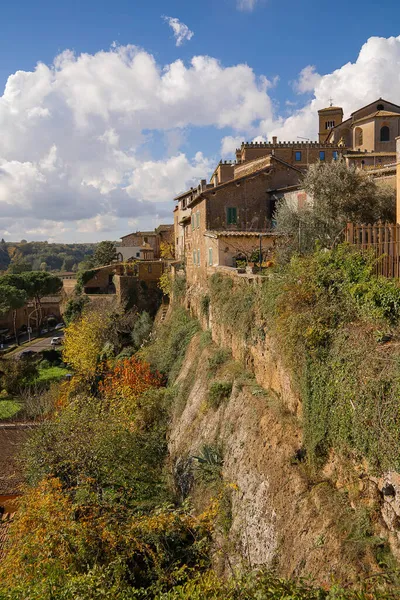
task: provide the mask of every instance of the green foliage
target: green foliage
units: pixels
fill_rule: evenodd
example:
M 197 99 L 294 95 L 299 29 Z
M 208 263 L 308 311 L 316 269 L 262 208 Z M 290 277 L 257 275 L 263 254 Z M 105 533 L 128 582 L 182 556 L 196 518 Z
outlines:
M 193 456 L 193 458 L 196 462 L 196 472 L 197 476 L 202 482 L 207 484 L 222 480 L 222 474 L 223 460 L 221 448 L 217 446 L 204 444 L 202 447 L 198 456 Z
M 217 348 L 213 353 L 208 359 L 208 374 L 210 377 L 214 377 L 220 367 L 227 362 L 231 355 L 229 351 L 225 349 L 221 348 Z
M 77 277 L 77 281 L 75 287 L 75 291 L 77 294 L 81 294 L 87 282 L 91 280 L 94 276 L 96 273 L 96 269 L 86 269 L 88 270 L 83 270 L 78 273 Z
M 35 379 L 38 375 L 37 359 L 34 357 L 33 359 L 29 357 L 17 360 L 15 359 L 0 359 L 0 388 L 6 390 L 11 395 L 16 395 L 27 386 L 32 385 Z
M 229 398 L 232 391 L 232 383 L 224 381 L 214 381 L 210 386 L 208 393 L 208 397 L 207 401 L 210 406 L 215 409 L 219 408 L 223 401 Z
M 22 407 L 21 403 L 14 400 L 8 400 L 0 399 L 0 420 L 4 419 L 8 419 L 14 417 L 21 411 Z
M 392 441 L 396 438 L 396 424 L 400 416 L 398 403 L 400 356 L 396 346 L 392 347 L 379 343 L 383 331 L 398 336 L 400 312 L 400 287 L 396 281 L 374 276 L 374 257 L 354 251 L 346 245 L 341 245 L 330 251 L 319 250 L 304 258 L 294 257 L 289 264 L 264 283 L 260 303 L 263 318 L 276 341 L 302 392 L 305 442 L 308 456 L 318 464 L 324 460 L 331 448 L 355 452 L 367 458 L 371 464 L 382 469 L 400 469 L 400 447 Z
M 173 282 L 172 287 L 172 293 L 175 300 L 179 300 L 183 298 L 186 292 L 186 277 L 178 276 L 176 276 Z
M 94 254 L 93 259 L 95 266 L 106 266 L 111 264 L 116 258 L 116 248 L 114 242 L 108 241 L 101 241 L 96 247 Z
M 202 296 L 200 303 L 201 314 L 206 317 L 208 317 L 209 313 L 210 301 L 210 296 L 207 294 Z
M 73 271 L 77 270 L 79 263 L 92 256 L 95 248 L 97 244 L 50 244 L 46 242 L 35 242 L 7 243 L 3 240 L 0 244 L 0 271 L 4 268 L 8 268 L 9 273 L 20 273 L 28 271 L 35 271 L 40 270 L 41 263 L 46 263 L 48 271 Z M 1 256 L 5 257 L 1 263 Z
M 217 317 L 220 321 L 245 339 L 251 338 L 253 332 L 255 317 L 255 312 L 256 290 L 253 284 L 247 281 L 238 281 L 234 283 L 232 279 L 219 273 L 211 275 L 209 281 L 211 302 Z
M 154 341 L 143 349 L 141 352 L 145 360 L 149 362 L 154 368 L 167 377 L 169 382 L 173 383 L 178 375 L 189 343 L 192 338 L 199 328 L 198 322 L 190 317 L 183 308 L 176 307 L 171 313 L 169 318 L 158 328 Z
M 144 310 L 139 316 L 134 325 L 131 334 L 131 338 L 135 348 L 138 349 L 147 341 L 148 341 L 153 327 L 153 322 L 149 314 Z
M 89 299 L 85 296 L 78 296 L 71 298 L 67 301 L 64 312 L 63 317 L 65 322 L 67 326 L 72 322 L 80 317 L 85 307 L 89 303 Z
M 368 174 L 353 167 L 348 167 L 343 159 L 329 163 L 321 162 L 310 166 L 304 178 L 303 185 L 312 200 L 300 209 L 284 199 L 278 204 L 275 216 L 278 231 L 285 236 L 277 256 L 282 261 L 288 260 L 293 252 L 308 253 L 313 252 L 317 243 L 327 248 L 332 248 L 343 239 L 344 230 L 348 222 L 361 223 L 395 222 L 395 191 L 388 187 L 379 186 Z
M 69 489 L 75 489 L 81 502 L 85 498 L 94 497 L 96 501 L 113 504 L 121 502 L 137 507 L 153 506 L 166 499 L 163 481 L 163 463 L 166 452 L 166 442 L 165 437 L 167 416 L 164 390 L 150 390 L 142 400 L 149 406 L 143 408 L 143 419 L 147 416 L 150 406 L 152 419 L 144 429 L 124 427 L 118 416 L 106 412 L 98 400 L 78 397 L 75 402 L 59 413 L 54 420 L 43 423 L 31 436 L 25 452 L 28 479 L 32 483 L 37 483 L 50 474 L 55 476 Z M 118 447 L 118 460 L 115 452 Z

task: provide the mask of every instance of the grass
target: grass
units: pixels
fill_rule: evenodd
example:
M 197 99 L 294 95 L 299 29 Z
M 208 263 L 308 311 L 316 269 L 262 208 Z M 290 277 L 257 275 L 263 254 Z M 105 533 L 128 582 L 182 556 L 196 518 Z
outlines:
M 15 400 L 9 399 L 5 400 L 0 400 L 0 420 L 5 419 L 9 419 L 13 417 L 18 414 L 22 407 L 21 403 Z
M 39 368 L 39 375 L 36 381 L 39 382 L 52 383 L 50 382 L 58 381 L 64 377 L 69 371 L 65 367 L 55 366 L 49 366 L 51 367 Z

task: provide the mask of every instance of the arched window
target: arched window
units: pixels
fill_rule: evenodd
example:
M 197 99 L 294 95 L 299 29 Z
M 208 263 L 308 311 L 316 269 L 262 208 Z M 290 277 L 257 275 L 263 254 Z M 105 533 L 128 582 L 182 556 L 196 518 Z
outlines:
M 380 140 L 381 142 L 385 142 L 390 141 L 390 131 L 388 126 L 385 125 L 381 127 L 380 132 Z
M 358 127 L 357 127 L 355 131 L 355 145 L 357 146 L 361 146 L 363 143 L 363 132 L 362 128 Z
M 384 110 L 384 105 L 382 104 L 378 104 L 377 107 L 377 111 Z

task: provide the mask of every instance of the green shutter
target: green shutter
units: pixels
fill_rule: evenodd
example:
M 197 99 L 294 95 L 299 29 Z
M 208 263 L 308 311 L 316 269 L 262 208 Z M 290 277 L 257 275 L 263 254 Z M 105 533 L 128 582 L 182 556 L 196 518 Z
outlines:
M 227 221 L 228 225 L 237 224 L 237 208 L 235 207 L 231 207 L 227 209 Z
M 213 264 L 213 252 L 212 248 L 209 248 L 209 266 L 212 266 Z

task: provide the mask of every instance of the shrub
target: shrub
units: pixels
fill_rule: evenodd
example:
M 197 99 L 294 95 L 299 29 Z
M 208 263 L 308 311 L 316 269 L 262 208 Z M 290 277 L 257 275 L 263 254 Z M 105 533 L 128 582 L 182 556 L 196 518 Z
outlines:
M 208 403 L 212 408 L 217 409 L 222 403 L 225 400 L 229 397 L 232 391 L 232 382 L 214 381 L 211 385 L 209 389 L 208 396 Z
M 166 376 L 169 382 L 173 383 L 178 375 L 186 352 L 187 347 L 190 341 L 199 328 L 198 322 L 190 317 L 183 308 L 176 307 L 171 313 L 169 318 L 158 328 L 156 337 L 153 342 L 141 351 L 142 356 L 158 371 Z
M 210 296 L 208 295 L 203 295 L 201 299 L 200 304 L 201 314 L 206 317 L 208 317 L 209 313 L 210 301 Z
M 210 377 L 215 375 L 218 370 L 230 357 L 230 352 L 225 349 L 218 348 L 208 359 L 208 371 Z
M 135 323 L 132 330 L 131 337 L 133 343 L 135 348 L 138 349 L 149 339 L 153 326 L 153 322 L 149 314 L 145 311 L 143 311 L 138 318 Z
M 199 479 L 204 483 L 210 483 L 221 480 L 222 476 L 223 458 L 221 448 L 217 446 L 205 444 L 202 447 L 198 456 L 191 457 L 197 462 L 196 473 Z

